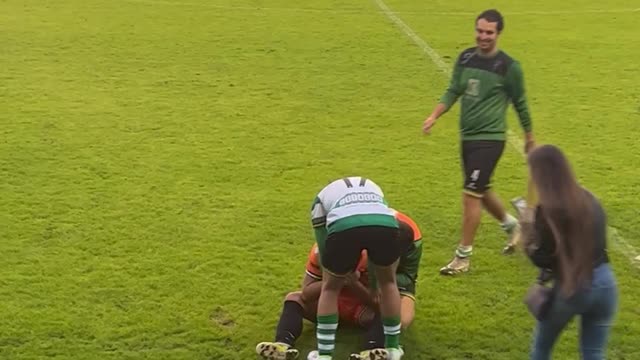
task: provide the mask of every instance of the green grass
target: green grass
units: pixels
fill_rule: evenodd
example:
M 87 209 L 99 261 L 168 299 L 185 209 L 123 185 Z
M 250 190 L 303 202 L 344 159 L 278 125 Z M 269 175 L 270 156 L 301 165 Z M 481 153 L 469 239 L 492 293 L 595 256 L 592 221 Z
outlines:
M 536 271 L 521 254 L 506 258 L 498 253 L 504 240 L 498 227 L 486 216 L 477 238 L 472 272 L 461 278 L 441 278 L 436 270 L 449 260 L 459 235 L 460 191 L 456 109 L 439 122 L 431 138 L 420 135 L 421 122 L 445 88 L 448 78 L 369 1 L 201 0 L 66 0 L 62 1 L 8 0 L 0 1 L 0 109 L 0 359 L 252 359 L 255 343 L 272 338 L 283 295 L 299 286 L 312 236 L 308 211 L 311 200 L 327 181 L 349 174 L 369 176 L 383 187 L 392 205 L 410 214 L 420 224 L 426 239 L 418 287 L 416 323 L 403 337 L 409 359 L 526 359 L 534 323 L 520 301 Z M 564 147 L 583 183 L 603 199 L 611 223 L 630 244 L 640 249 L 638 157 L 640 49 L 636 44 L 640 12 L 588 13 L 580 10 L 640 8 L 640 2 L 542 1 L 532 4 L 502 0 L 491 3 L 505 12 L 507 24 L 501 45 L 523 63 L 537 139 Z M 389 0 L 388 5 L 449 62 L 473 40 L 473 14 L 483 9 L 475 2 Z M 611 238 L 611 254 L 621 291 L 620 309 L 609 347 L 610 359 L 638 359 L 640 273 Z M 494 178 L 498 193 L 506 200 L 523 192 L 526 172 L 521 154 L 509 148 Z M 576 359 L 576 324 L 558 340 L 556 359 Z M 357 331 L 339 335 L 339 359 L 357 348 Z M 307 326 L 299 347 L 306 352 L 314 346 L 313 329 Z M 513 113 L 510 128 L 520 133 Z

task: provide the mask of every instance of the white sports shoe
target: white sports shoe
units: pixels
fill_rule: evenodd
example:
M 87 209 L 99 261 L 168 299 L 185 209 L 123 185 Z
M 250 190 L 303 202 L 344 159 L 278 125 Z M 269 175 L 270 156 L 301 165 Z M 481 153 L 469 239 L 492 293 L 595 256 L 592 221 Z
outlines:
M 319 355 L 319 354 L 318 350 L 314 350 L 310 352 L 307 357 L 307 360 L 331 360 L 332 358 L 331 356 L 327 355 Z
M 388 350 L 383 348 L 375 348 L 377 349 L 365 350 L 357 354 L 351 354 L 348 360 L 386 360 L 390 359 Z
M 275 342 L 260 342 L 256 347 L 256 353 L 264 360 L 294 360 L 298 358 L 298 350 L 292 348 L 287 344 Z
M 404 352 L 402 348 L 389 348 L 387 349 L 389 356 L 388 354 L 388 359 L 391 360 L 399 360 L 404 356 Z
M 505 224 L 501 224 L 502 229 L 505 231 L 508 237 L 507 243 L 504 247 L 502 251 L 504 255 L 509 255 L 514 253 L 521 240 L 521 229 L 518 221 L 514 216 L 508 215 L 510 221 Z

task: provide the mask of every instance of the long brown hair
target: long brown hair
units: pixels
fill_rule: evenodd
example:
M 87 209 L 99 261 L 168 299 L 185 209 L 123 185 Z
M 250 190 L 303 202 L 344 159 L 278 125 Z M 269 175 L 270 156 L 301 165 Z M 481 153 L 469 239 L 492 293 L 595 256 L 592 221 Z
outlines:
M 539 204 L 545 219 L 554 236 L 556 248 L 556 256 L 559 273 L 560 287 L 565 296 L 570 296 L 576 292 L 580 286 L 590 281 L 593 268 L 593 262 L 595 243 L 593 209 L 593 203 L 588 192 L 579 185 L 568 161 L 560 149 L 552 145 L 543 145 L 529 152 L 528 161 L 532 179 L 536 187 Z

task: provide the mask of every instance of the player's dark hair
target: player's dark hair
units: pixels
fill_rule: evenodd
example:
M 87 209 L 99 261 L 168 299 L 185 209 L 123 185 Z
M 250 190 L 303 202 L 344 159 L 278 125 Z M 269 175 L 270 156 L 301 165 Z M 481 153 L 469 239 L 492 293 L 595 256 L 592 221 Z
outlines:
M 595 251 L 594 213 L 593 202 L 588 192 L 578 184 L 569 162 L 560 149 L 552 145 L 545 145 L 532 150 L 528 156 L 531 178 L 535 184 L 539 200 L 539 204 L 544 220 L 551 229 L 555 243 L 555 255 L 557 259 L 560 288 L 567 297 L 571 296 L 582 286 L 589 282 L 592 274 L 593 260 L 593 255 Z
M 501 33 L 504 27 L 504 21 L 503 17 L 499 11 L 495 9 L 490 9 L 482 12 L 476 19 L 477 24 L 478 20 L 483 19 L 491 23 L 497 23 L 497 26 L 496 26 L 498 33 Z

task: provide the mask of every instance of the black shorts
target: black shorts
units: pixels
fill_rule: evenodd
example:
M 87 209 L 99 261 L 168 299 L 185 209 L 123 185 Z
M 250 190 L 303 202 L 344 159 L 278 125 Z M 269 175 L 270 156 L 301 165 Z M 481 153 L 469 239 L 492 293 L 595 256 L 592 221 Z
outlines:
M 497 140 L 468 140 L 461 143 L 461 153 L 464 178 L 464 190 L 465 192 L 478 197 L 482 197 L 486 191 L 490 189 L 491 185 L 491 178 L 505 147 L 505 141 Z
M 356 270 L 361 254 L 362 250 L 367 250 L 368 259 L 374 264 L 380 266 L 387 266 L 391 265 L 399 258 L 401 251 L 399 240 L 399 232 L 398 228 L 382 226 L 361 226 L 334 233 L 328 235 L 325 245 L 325 249 L 321 259 L 323 267 L 330 272 L 337 275 L 344 275 Z

